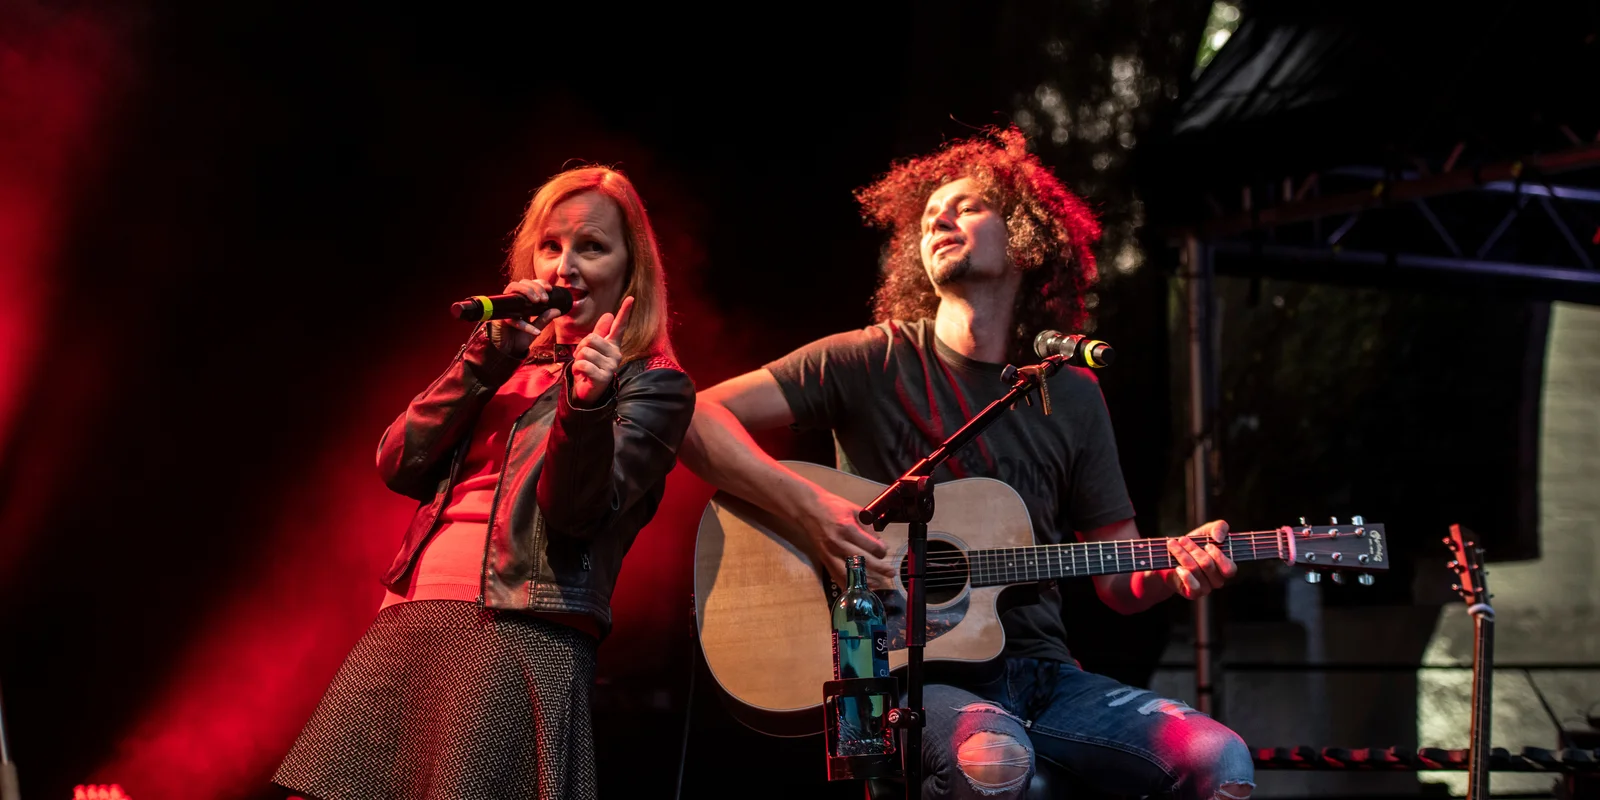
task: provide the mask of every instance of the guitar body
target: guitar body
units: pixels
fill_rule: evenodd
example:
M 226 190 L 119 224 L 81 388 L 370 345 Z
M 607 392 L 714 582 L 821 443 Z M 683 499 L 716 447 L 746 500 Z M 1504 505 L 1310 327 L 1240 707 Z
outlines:
M 710 671 L 735 705 L 729 709 L 749 727 L 773 735 L 806 735 L 822 731 L 821 700 L 823 683 L 834 678 L 827 572 L 781 534 L 793 526 L 727 493 L 717 493 L 703 514 L 696 541 L 694 587 L 700 644 Z M 935 490 L 935 515 L 929 524 L 929 564 L 947 563 L 969 550 L 1031 546 L 1036 542 L 1022 497 L 1007 485 L 993 479 L 973 478 L 940 483 Z M 928 583 L 928 636 L 924 662 L 946 661 L 983 662 L 999 656 L 1005 643 L 997 606 L 1003 586 L 973 588 L 953 580 L 940 582 L 935 574 Z M 885 485 L 822 466 L 800 462 L 785 462 L 786 466 L 828 491 L 864 506 L 884 490 Z M 905 586 L 901 575 L 890 591 L 878 593 L 886 605 L 892 670 L 905 666 Z M 895 523 L 881 532 L 892 562 L 902 566 L 907 546 L 907 525 Z

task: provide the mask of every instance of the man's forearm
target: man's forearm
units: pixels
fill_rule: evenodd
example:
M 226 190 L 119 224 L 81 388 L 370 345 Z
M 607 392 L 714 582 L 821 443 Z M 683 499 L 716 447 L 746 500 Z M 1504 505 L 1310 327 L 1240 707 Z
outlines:
M 1095 577 L 1097 593 L 1106 605 L 1121 614 L 1134 614 L 1148 609 L 1171 596 L 1174 591 L 1159 572 L 1154 570 Z
M 717 488 L 746 500 L 772 513 L 792 518 L 798 515 L 800 506 L 812 491 L 810 485 L 767 454 L 754 440 L 748 431 L 726 407 L 702 396 L 697 403 L 692 424 L 679 450 L 679 460 L 694 473 Z
M 1139 572 L 1104 575 L 1094 577 L 1097 594 L 1107 606 L 1122 614 L 1133 614 L 1147 609 L 1171 596 L 1174 592 L 1163 571 L 1148 570 Z M 1113 542 L 1138 539 L 1139 535 L 1134 519 L 1130 518 L 1095 529 L 1081 533 L 1080 537 L 1085 541 Z

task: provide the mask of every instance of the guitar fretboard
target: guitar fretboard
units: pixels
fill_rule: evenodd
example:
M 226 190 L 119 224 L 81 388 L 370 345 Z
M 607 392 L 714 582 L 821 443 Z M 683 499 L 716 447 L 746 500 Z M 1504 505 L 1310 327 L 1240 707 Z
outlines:
M 1167 549 L 1167 538 L 1074 543 L 971 551 L 966 553 L 971 585 L 977 587 L 1014 584 L 1073 577 L 1167 569 L 1180 565 Z M 1219 549 L 1235 562 L 1276 559 L 1290 560 L 1291 552 L 1285 531 L 1231 533 Z M 929 571 L 936 575 L 944 567 L 941 556 L 930 555 Z

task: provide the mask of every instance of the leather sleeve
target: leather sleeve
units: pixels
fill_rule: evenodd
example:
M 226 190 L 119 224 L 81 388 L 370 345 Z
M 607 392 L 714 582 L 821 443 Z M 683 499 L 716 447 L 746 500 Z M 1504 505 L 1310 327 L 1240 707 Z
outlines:
M 490 342 L 485 323 L 477 328 L 447 369 L 413 400 L 405 411 L 388 427 L 380 441 L 376 459 L 378 470 L 387 486 L 398 493 L 424 501 L 432 497 L 437 487 L 436 470 L 499 387 L 508 380 L 520 364 L 520 360 L 501 351 Z
M 668 359 L 655 358 L 627 373 L 605 403 L 595 408 L 581 408 L 570 404 L 570 383 L 561 393 L 537 490 L 539 507 L 552 534 L 589 539 L 658 486 L 676 462 L 676 453 L 693 416 L 695 393 L 691 378 Z

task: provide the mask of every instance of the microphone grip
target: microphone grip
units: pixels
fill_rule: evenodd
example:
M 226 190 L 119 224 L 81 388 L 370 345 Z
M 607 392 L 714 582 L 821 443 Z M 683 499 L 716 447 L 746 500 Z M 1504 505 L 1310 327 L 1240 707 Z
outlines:
M 1081 358 L 1084 366 L 1096 369 L 1111 365 L 1115 358 L 1115 351 L 1110 345 L 1102 341 L 1088 339 L 1080 349 Z
M 484 306 L 479 298 L 475 297 L 452 304 L 451 309 L 451 315 L 457 319 L 469 321 L 479 321 L 484 319 Z
M 570 311 L 573 303 L 571 292 L 564 287 L 552 287 L 547 302 L 539 303 L 528 300 L 525 296 L 516 293 L 490 296 L 475 296 L 452 304 L 452 315 L 458 319 L 469 321 L 535 317 L 553 308 L 564 314 Z
M 1115 358 L 1115 351 L 1108 343 L 1079 334 L 1067 335 L 1055 330 L 1041 331 L 1034 339 L 1034 352 L 1040 358 L 1059 356 L 1066 358 L 1069 365 L 1098 369 L 1111 365 Z

